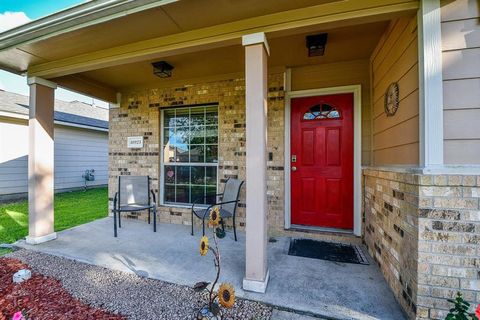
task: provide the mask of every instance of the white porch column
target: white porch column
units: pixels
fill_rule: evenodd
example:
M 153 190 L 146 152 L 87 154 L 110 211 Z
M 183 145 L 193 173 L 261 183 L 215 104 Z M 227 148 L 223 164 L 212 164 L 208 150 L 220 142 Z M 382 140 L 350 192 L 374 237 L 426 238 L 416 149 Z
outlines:
M 54 90 L 57 88 L 55 83 L 39 78 L 34 77 L 28 79 L 28 84 L 30 88 L 29 133 L 28 179 L 29 224 L 29 234 L 25 241 L 30 244 L 36 244 L 55 239 L 57 234 L 54 231 L 54 211 L 53 207 L 54 195 Z
M 440 0 L 421 0 L 418 15 L 418 43 L 419 57 L 420 115 L 420 166 L 427 168 L 441 167 L 444 163 L 443 149 L 444 143 L 443 124 L 443 87 L 442 64 L 441 13 Z
M 245 47 L 246 67 L 245 71 L 246 91 L 246 273 L 243 283 L 244 290 L 265 293 L 269 276 L 267 264 L 267 194 L 266 175 L 267 153 L 267 66 L 268 44 L 264 33 L 258 33 L 244 36 L 242 42 Z

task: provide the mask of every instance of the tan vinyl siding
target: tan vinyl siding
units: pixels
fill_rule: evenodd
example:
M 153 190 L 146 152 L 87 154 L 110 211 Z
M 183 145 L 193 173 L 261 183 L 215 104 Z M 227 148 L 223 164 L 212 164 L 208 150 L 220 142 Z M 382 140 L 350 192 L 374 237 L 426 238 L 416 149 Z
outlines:
M 455 1 L 442 1 L 442 34 L 444 97 L 444 160 L 446 164 L 480 164 L 480 131 L 478 127 L 480 120 L 480 26 L 479 22 L 480 12 L 479 0 L 457 0 Z
M 354 60 L 335 63 L 323 64 L 292 68 L 292 75 L 291 82 L 293 91 L 324 88 L 351 85 L 361 85 L 362 105 L 362 165 L 367 165 L 371 164 L 370 156 L 371 152 L 371 127 L 370 92 L 369 60 Z
M 418 49 L 416 17 L 404 17 L 392 22 L 371 57 L 372 91 L 372 108 L 373 120 L 372 141 L 373 165 L 414 165 L 419 163 L 419 113 L 418 68 Z M 387 117 L 384 111 L 384 95 L 389 85 L 394 82 L 399 82 L 399 97 L 400 101 L 397 113 L 391 117 Z

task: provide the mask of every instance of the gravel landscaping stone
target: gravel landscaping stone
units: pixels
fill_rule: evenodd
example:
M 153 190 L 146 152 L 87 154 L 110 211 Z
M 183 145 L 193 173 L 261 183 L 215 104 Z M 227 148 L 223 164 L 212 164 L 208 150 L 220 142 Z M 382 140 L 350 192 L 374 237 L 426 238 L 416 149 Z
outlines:
M 138 275 L 121 272 L 83 263 L 68 259 L 27 250 L 18 250 L 6 256 L 18 259 L 29 265 L 33 270 L 47 276 L 60 280 L 64 288 L 72 295 L 86 304 L 122 315 L 129 319 L 150 319 L 154 320 L 161 319 L 193 319 L 195 314 L 205 303 L 206 299 L 203 293 L 197 293 L 191 288 L 157 280 L 140 277 Z M 235 305 L 232 309 L 221 308 L 225 319 L 270 319 L 272 312 L 272 307 L 260 303 L 241 299 L 237 299 Z

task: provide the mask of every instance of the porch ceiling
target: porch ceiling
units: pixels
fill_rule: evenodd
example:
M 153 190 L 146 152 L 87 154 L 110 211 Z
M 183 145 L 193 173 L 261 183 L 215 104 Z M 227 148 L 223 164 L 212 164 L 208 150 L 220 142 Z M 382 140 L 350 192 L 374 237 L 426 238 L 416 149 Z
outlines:
M 174 83 L 219 75 L 244 72 L 244 51 L 241 45 L 230 46 L 164 57 L 84 72 L 78 75 L 83 78 L 113 88 L 118 91 L 132 87 L 153 86 L 159 87 L 172 85 Z M 350 27 L 338 28 L 329 30 L 320 29 L 309 32 L 269 39 L 270 52 L 269 63 L 270 68 L 279 69 L 283 68 L 361 59 L 368 59 L 388 25 L 387 21 Z M 320 57 L 308 57 L 304 36 L 328 31 L 328 40 L 325 55 Z M 174 66 L 172 78 L 161 79 L 153 75 L 151 63 L 160 59 L 164 59 Z M 53 79 L 60 82 L 65 78 Z
M 18 73 L 25 72 L 31 65 L 37 65 L 87 53 L 165 36 L 240 20 L 251 17 L 266 15 L 316 5 L 338 2 L 344 0 L 265 0 L 261 1 L 251 0 L 234 1 L 228 0 L 136 0 L 136 2 L 148 5 L 149 9 L 138 11 L 132 10 L 131 6 L 137 5 L 125 6 L 124 12 L 114 18 L 106 17 L 99 19 L 95 16 L 88 20 L 83 17 L 78 18 L 78 25 L 66 22 L 64 26 L 53 28 L 51 34 L 36 33 L 30 29 L 47 29 L 48 25 L 67 16 L 68 20 L 74 20 L 68 16 L 83 4 L 54 14 L 0 34 L 0 59 L 2 68 Z M 22 40 L 17 44 L 13 38 L 18 37 Z M 14 35 L 17 28 L 22 32 L 18 35 Z
M 262 15 L 332 2 L 340 0 L 300 0 L 296 1 L 286 0 L 248 0 L 236 1 L 232 11 L 232 0 L 183 0 L 132 14 L 104 23 L 98 24 L 37 42 L 26 44 L 19 47 L 22 51 L 30 53 L 34 56 L 41 57 L 43 61 L 50 61 L 72 56 L 158 37 L 164 36 L 239 20 L 254 16 Z
M 243 35 L 258 32 L 266 32 L 274 51 L 282 52 L 282 56 L 273 53 L 269 63 L 273 66 L 296 65 L 350 59 L 352 49 L 340 46 L 335 50 L 335 38 L 342 39 L 341 31 L 337 37 L 333 32 L 329 40 L 330 52 L 323 58 L 305 60 L 303 37 L 306 33 L 389 20 L 416 11 L 418 7 L 418 0 L 265 0 L 261 1 L 253 0 L 100 0 L 94 3 L 86 3 L 41 19 L 0 34 L 0 68 L 17 73 L 57 80 L 59 85 L 109 101 L 115 101 L 115 89 L 138 85 L 154 81 L 150 71 L 146 72 L 150 62 L 167 56 L 176 66 L 175 72 L 177 79 L 241 71 L 243 53 L 239 46 Z M 364 32 L 373 34 L 364 36 L 353 29 L 349 31 L 366 41 L 362 42 L 352 36 L 355 54 L 361 57 L 370 50 L 371 40 L 378 39 L 380 32 L 373 26 L 362 26 Z M 109 12 L 115 8 L 108 3 L 113 3 L 117 8 L 113 15 Z M 290 43 L 298 44 L 292 50 Z

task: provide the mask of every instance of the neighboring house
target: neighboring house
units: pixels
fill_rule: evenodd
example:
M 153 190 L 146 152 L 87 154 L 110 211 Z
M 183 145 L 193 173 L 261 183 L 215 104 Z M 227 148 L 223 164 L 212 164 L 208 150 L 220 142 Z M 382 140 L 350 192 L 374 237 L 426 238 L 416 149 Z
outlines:
M 54 175 L 56 191 L 66 191 L 84 187 L 86 181 L 82 176 L 86 170 L 94 169 L 95 180 L 86 182 L 88 186 L 99 186 L 108 184 L 108 110 L 103 108 L 77 101 L 71 102 L 56 100 L 54 116 L 55 120 L 55 164 Z M 0 90 L 0 201 L 26 197 L 28 189 L 28 165 L 29 133 L 28 124 L 29 106 L 28 96 L 13 93 Z
M 54 160 L 49 134 L 54 121 L 44 115 L 54 107 L 52 101 L 57 84 L 111 102 L 109 142 L 109 193 L 112 200 L 118 175 L 150 175 L 160 198 L 159 217 L 162 222 L 189 224 L 192 198 L 221 191 L 227 178 L 236 177 L 246 180 L 237 224 L 246 231 L 246 265 L 243 289 L 264 292 L 268 282 L 267 240 L 270 233 L 352 242 L 365 242 L 399 302 L 411 318 L 444 318 L 449 307 L 446 300 L 460 290 L 471 303 L 480 302 L 480 238 L 480 129 L 480 6 L 478 0 L 321 0 L 245 0 L 147 1 L 101 0 L 86 3 L 0 34 L 0 68 L 18 73 L 28 73 L 31 90 L 31 124 L 38 144 L 51 145 L 43 150 L 32 149 L 30 155 L 43 157 L 37 164 Z M 43 208 L 32 198 L 29 243 L 53 240 L 53 208 Z M 52 185 L 41 181 L 51 179 L 53 164 L 34 168 L 30 190 L 52 200 Z M 128 148 L 127 139 L 143 137 L 141 149 Z

